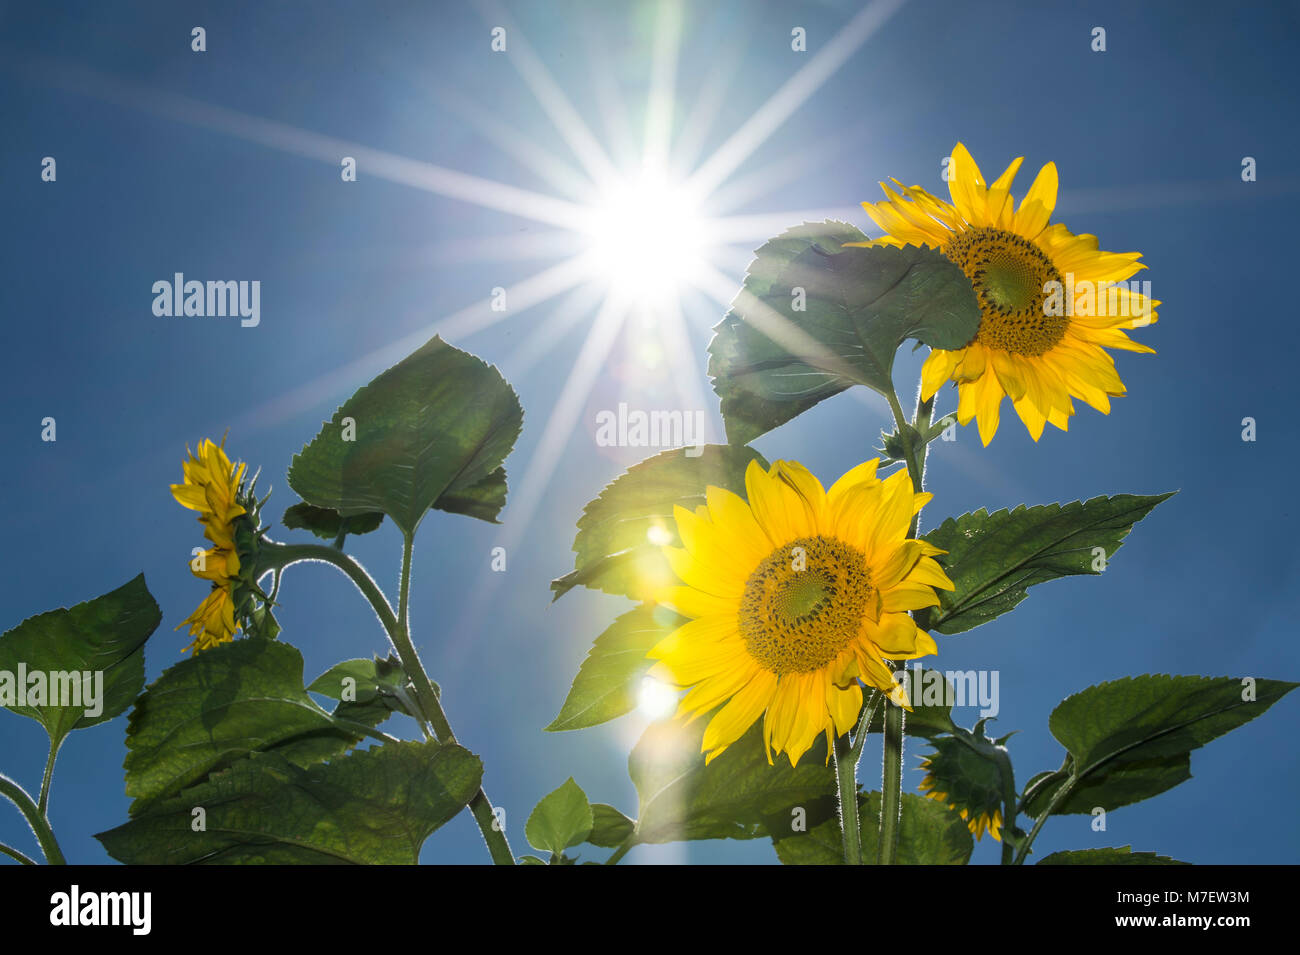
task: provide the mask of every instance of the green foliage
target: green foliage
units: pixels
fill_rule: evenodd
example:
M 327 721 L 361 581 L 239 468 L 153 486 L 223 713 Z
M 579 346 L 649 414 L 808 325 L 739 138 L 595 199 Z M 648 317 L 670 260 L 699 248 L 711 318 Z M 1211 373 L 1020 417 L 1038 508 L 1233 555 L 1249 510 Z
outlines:
M 643 600 L 653 599 L 658 588 L 677 581 L 660 549 L 664 543 L 680 546 L 673 514 L 674 504 L 691 509 L 705 503 L 706 487 L 712 484 L 744 495 L 744 472 L 751 459 L 766 467 L 764 459 L 749 447 L 705 445 L 697 456 L 692 448 L 664 451 L 635 465 L 609 485 L 583 510 L 574 544 L 576 570 L 551 582 L 555 600 L 577 585 Z M 652 528 L 660 543 L 651 539 Z
M 311 700 L 303 684 L 303 661 L 300 652 L 286 643 L 243 638 L 202 652 L 169 668 L 138 698 L 127 727 L 126 793 L 135 799 L 130 811 L 136 815 L 151 802 L 170 795 L 249 754 L 274 749 L 287 761 L 305 766 L 345 750 L 360 738 Z
M 550 852 L 555 857 L 562 856 L 565 849 L 585 842 L 592 833 L 594 822 L 593 809 L 584 792 L 571 777 L 566 782 L 543 798 L 532 811 L 526 823 L 525 834 L 529 844 L 540 851 Z
M 436 337 L 356 392 L 293 460 L 287 477 L 291 486 L 307 504 L 334 510 L 346 517 L 386 513 L 406 535 L 412 534 L 430 507 L 494 521 L 505 501 L 506 485 L 503 463 L 522 427 L 522 410 L 514 391 L 494 367 Z
M 643 605 L 620 616 L 596 640 L 573 683 L 559 714 L 545 730 L 550 731 L 570 730 L 596 725 L 625 714 L 635 708 L 640 680 L 653 663 L 645 654 L 657 643 L 687 620 L 662 606 Z
M 1078 850 L 1067 850 L 1050 854 L 1036 864 L 1041 865 L 1187 865 L 1190 864 L 1151 852 L 1133 852 L 1129 846 Z
M 598 847 L 613 848 L 620 846 L 632 836 L 635 829 L 635 821 L 616 808 L 607 804 L 597 803 L 592 805 L 593 825 L 586 842 Z
M 415 864 L 425 838 L 459 812 L 479 788 L 482 772 L 480 759 L 456 744 L 394 742 L 372 750 L 355 752 L 305 769 L 276 754 L 262 753 L 240 761 L 179 795 L 162 801 L 125 824 L 96 836 L 113 858 L 132 864 Z
M 70 732 L 109 720 L 126 711 L 144 684 L 144 644 L 161 621 L 161 613 L 141 574 L 117 589 L 72 607 L 52 610 L 28 618 L 0 637 L 0 673 L 12 674 L 13 685 L 0 675 L 0 701 L 12 699 L 6 706 L 14 712 L 37 720 L 46 729 L 55 750 Z M 76 679 L 66 683 L 60 678 L 58 687 L 46 685 L 44 704 L 17 706 L 20 666 L 26 674 L 41 673 L 43 682 L 50 673 L 68 674 Z M 102 711 L 92 716 L 85 714 L 90 705 L 85 694 L 96 694 L 94 674 L 102 672 Z M 80 699 L 81 705 L 52 706 L 56 698 Z M 83 677 L 87 671 L 93 673 L 89 686 Z
M 385 659 L 380 658 L 347 660 L 335 665 L 311 683 L 306 689 L 340 701 L 333 712 L 334 716 L 376 727 L 395 711 L 418 719 L 416 707 L 409 689 L 409 678 L 395 657 Z
M 749 839 L 766 835 L 770 818 L 790 819 L 792 807 L 809 807 L 809 816 L 822 815 L 835 791 L 835 773 L 827 763 L 826 743 L 820 741 L 792 768 L 786 755 L 777 756 L 770 765 L 758 723 L 706 766 L 700 748 L 708 716 L 704 716 L 688 724 L 675 720 L 650 725 L 629 755 L 629 772 L 639 795 L 639 816 L 636 828 L 637 843 L 660 843 L 683 840 L 723 838 Z
M 934 801 L 905 792 L 902 805 L 897 862 L 904 865 L 965 865 L 973 850 L 973 839 L 966 824 L 957 813 Z M 840 818 L 834 817 L 817 824 L 804 833 L 792 832 L 774 836 L 774 845 L 780 862 L 789 865 L 843 865 L 845 861 Z M 870 864 L 876 860 L 882 797 L 880 792 L 858 793 L 862 853 L 865 863 Z
M 954 591 L 939 590 L 940 606 L 918 613 L 918 624 L 948 635 L 968 630 L 1011 610 L 1026 597 L 1028 587 L 1063 576 L 1101 573 L 1135 523 L 1175 492 L 1150 496 L 1123 494 L 1108 497 L 1100 496 L 1084 502 L 1019 507 L 990 514 L 984 509 L 946 520 L 923 538 L 949 553 L 938 558 L 955 585 Z
M 286 510 L 281 521 L 287 529 L 301 529 L 309 531 L 318 537 L 333 542 L 342 533 L 357 535 L 368 533 L 381 526 L 384 514 L 380 512 L 344 517 L 335 509 L 314 506 L 301 501 Z
M 1054 812 L 1085 813 L 1098 806 L 1109 810 L 1156 795 L 1190 778 L 1189 752 L 1255 718 L 1300 683 L 1260 679 L 1248 683 L 1240 679 L 1147 674 L 1099 684 L 1065 699 L 1052 713 L 1049 724 L 1053 734 L 1070 756 L 1061 772 L 1037 775 L 1026 789 L 1025 811 L 1039 817 L 1064 786 L 1068 788 Z
M 741 445 L 788 421 L 819 402 L 857 383 L 892 396 L 892 364 L 899 345 L 909 337 L 939 348 L 961 348 L 975 336 L 980 318 L 978 302 L 967 276 L 938 251 L 916 247 L 841 248 L 844 242 L 864 241 L 863 233 L 847 223 L 831 221 L 801 225 L 764 244 L 751 264 L 742 288 L 711 342 L 709 366 L 730 442 Z

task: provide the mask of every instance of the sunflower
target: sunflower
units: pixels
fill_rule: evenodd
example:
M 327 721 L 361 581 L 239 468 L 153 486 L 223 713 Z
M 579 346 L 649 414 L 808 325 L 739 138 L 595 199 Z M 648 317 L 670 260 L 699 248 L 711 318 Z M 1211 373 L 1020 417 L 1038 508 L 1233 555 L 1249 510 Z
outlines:
M 198 445 L 197 455 L 191 451 L 183 465 L 184 483 L 170 486 L 173 496 L 182 506 L 199 512 L 199 522 L 204 526 L 204 535 L 213 545 L 190 565 L 195 576 L 211 581 L 211 590 L 202 603 L 177 629 L 188 625 L 194 641 L 186 650 L 204 650 L 232 640 L 239 627 L 235 611 L 235 588 L 240 582 L 241 562 L 236 544 L 237 522 L 249 512 L 240 500 L 245 464 L 233 466 L 221 446 L 205 438 Z
M 695 718 L 721 705 L 706 727 L 701 748 L 712 761 L 761 717 L 768 757 L 785 752 L 794 766 L 822 732 L 829 741 L 853 727 L 864 699 L 859 680 L 906 707 L 909 701 L 885 660 L 906 660 L 938 652 L 933 639 L 917 627 L 908 611 L 939 604 L 935 589 L 954 587 L 932 556 L 944 552 L 923 541 L 906 539 L 911 518 L 932 496 L 914 492 L 905 469 L 882 480 L 876 476 L 878 458 L 854 467 L 826 491 L 812 472 L 796 462 L 776 461 L 768 471 L 751 460 L 744 479 L 748 501 L 723 488 L 708 486 L 705 503 L 694 511 L 675 507 L 676 525 L 684 547 L 663 549 L 680 583 L 661 593 L 664 602 L 691 619 L 651 649 L 652 676 L 689 691 L 680 702 L 677 715 Z
M 981 840 L 986 830 L 996 841 L 1001 841 L 1000 832 L 1003 820 L 1000 809 L 995 806 L 987 806 L 977 809 L 962 805 L 955 801 L 951 801 L 947 793 L 935 790 L 936 781 L 933 774 L 927 773 L 918 787 L 929 798 L 937 800 L 960 814 L 961 818 L 967 822 L 968 829 L 977 840 Z M 923 760 L 920 765 L 925 769 L 931 769 L 931 760 Z
M 957 143 L 949 166 L 951 205 L 916 186 L 907 187 L 894 179 L 898 192 L 881 182 L 888 201 L 861 204 L 887 236 L 849 246 L 917 245 L 937 248 L 969 277 L 979 301 L 981 321 L 974 339 L 957 350 L 932 349 L 922 369 L 922 398 L 929 400 L 948 379 L 956 383 L 959 393 L 958 419 L 963 426 L 977 418 L 980 437 L 986 446 L 998 429 L 1001 400 L 1007 396 L 1036 442 L 1048 422 L 1067 431 L 1075 397 L 1108 415 L 1111 398 L 1126 391 L 1106 347 L 1154 354 L 1153 349 L 1130 340 L 1123 330 L 1155 323 L 1157 302 L 1122 284 L 1145 266 L 1137 261 L 1142 254 L 1101 252 L 1095 235 L 1074 235 L 1060 223 L 1048 225 L 1057 200 L 1058 176 L 1054 162 L 1044 166 L 1016 209 L 1009 193 L 1023 157 L 1015 159 L 990 187 L 964 145 Z

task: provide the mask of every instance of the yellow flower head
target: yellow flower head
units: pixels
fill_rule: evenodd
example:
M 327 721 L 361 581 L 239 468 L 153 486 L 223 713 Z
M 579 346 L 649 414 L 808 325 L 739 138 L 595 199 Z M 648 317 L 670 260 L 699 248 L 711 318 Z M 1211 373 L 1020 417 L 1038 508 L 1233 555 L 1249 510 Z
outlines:
M 961 818 L 967 822 L 967 827 L 978 842 L 986 831 L 996 840 L 1001 841 L 1000 832 L 1003 820 L 1000 809 L 994 806 L 988 806 L 977 809 L 973 809 L 950 799 L 949 794 L 935 790 L 936 781 L 933 775 L 927 773 L 918 787 L 927 797 L 938 801 L 959 812 Z M 929 770 L 931 766 L 930 760 L 922 760 L 921 767 Z
M 918 629 L 908 611 L 939 604 L 935 589 L 954 587 L 932 556 L 944 552 L 907 536 L 910 520 L 932 495 L 914 493 L 905 469 L 882 480 L 876 477 L 878 458 L 854 467 L 827 491 L 809 470 L 796 462 L 776 461 L 768 471 L 751 461 L 745 475 L 747 499 L 720 487 L 707 487 L 707 503 L 693 511 L 675 507 L 676 524 L 683 546 L 663 549 L 681 585 L 666 588 L 662 600 L 691 620 L 651 649 L 652 676 L 689 691 L 681 700 L 677 714 L 699 716 L 723 704 L 706 727 L 702 747 L 711 761 L 761 717 L 768 757 L 785 752 L 794 765 L 823 732 L 829 741 L 853 727 L 863 703 L 859 679 L 905 706 L 909 701 L 885 661 L 910 659 L 938 652 L 932 637 Z
M 191 571 L 198 577 L 212 582 L 211 592 L 200 605 L 177 629 L 188 625 L 194 641 L 187 649 L 203 650 L 231 640 L 239 628 L 235 612 L 235 589 L 240 580 L 241 563 L 236 544 L 237 521 L 249 512 L 240 502 L 245 464 L 233 466 L 221 446 L 205 438 L 197 445 L 197 454 L 191 452 L 183 465 L 184 483 L 170 486 L 172 494 L 181 505 L 198 512 L 205 537 L 215 545 L 191 562 Z
M 1155 323 L 1158 302 L 1123 283 L 1146 266 L 1139 263 L 1140 253 L 1100 252 L 1095 235 L 1073 235 L 1063 224 L 1048 224 L 1057 200 L 1058 178 L 1054 162 L 1044 166 L 1017 208 L 1009 192 L 1023 157 L 1015 159 L 990 187 L 964 145 L 957 143 L 949 165 L 951 205 L 916 186 L 908 187 L 893 179 L 898 191 L 881 182 L 888 201 L 861 204 L 887 236 L 853 246 L 917 245 L 937 248 L 970 278 L 981 308 L 980 327 L 971 342 L 957 350 L 933 349 L 923 367 L 922 396 L 928 400 L 948 379 L 956 383 L 959 393 L 958 419 L 963 426 L 975 418 L 985 446 L 998 429 L 1001 400 L 1006 395 L 1036 442 L 1048 422 L 1066 431 L 1076 397 L 1108 415 L 1111 398 L 1126 391 L 1106 347 L 1151 353 L 1155 350 L 1129 340 L 1124 330 Z

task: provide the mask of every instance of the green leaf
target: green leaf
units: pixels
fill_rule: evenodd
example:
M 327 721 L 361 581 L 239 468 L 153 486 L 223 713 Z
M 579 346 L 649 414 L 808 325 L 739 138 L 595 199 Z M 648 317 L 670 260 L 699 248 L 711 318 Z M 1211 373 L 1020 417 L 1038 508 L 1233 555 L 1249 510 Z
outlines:
M 1090 814 L 1094 808 L 1100 807 L 1108 811 L 1158 795 L 1191 778 L 1189 753 L 1150 760 L 1122 761 L 1111 766 L 1103 773 L 1093 773 L 1076 785 L 1053 812 L 1057 814 Z M 1029 781 L 1027 793 L 1041 777 L 1056 776 L 1034 790 L 1024 807 L 1025 813 L 1036 818 L 1044 811 L 1061 786 L 1068 780 L 1068 773 L 1043 773 Z
M 354 394 L 292 462 L 288 476 L 290 486 L 308 503 L 349 517 L 383 512 L 392 518 L 404 534 L 412 534 L 430 507 L 493 521 L 504 502 L 505 478 L 501 465 L 513 446 L 522 426 L 522 410 L 514 391 L 494 367 L 436 337 Z
M 586 795 L 571 777 L 566 782 L 543 798 L 532 811 L 526 823 L 525 834 L 527 840 L 535 849 L 561 855 L 565 849 L 583 843 L 591 833 L 594 825 L 593 811 Z
M 936 802 L 911 793 L 904 793 L 899 831 L 897 863 L 907 865 L 963 865 L 968 862 L 974 843 L 966 824 L 957 813 Z M 843 865 L 844 860 L 841 824 L 839 818 L 831 818 L 811 828 L 805 833 L 789 833 L 773 840 L 780 862 L 789 865 Z M 859 793 L 859 816 L 863 861 L 872 865 L 877 857 L 881 796 L 879 792 Z
M 717 327 L 710 347 L 709 373 L 719 398 L 729 441 L 740 445 L 788 421 L 819 402 L 859 383 L 886 395 L 892 394 L 892 364 L 900 343 L 911 337 L 937 348 L 960 348 L 975 336 L 980 318 L 978 301 L 966 275 L 938 251 L 916 247 L 842 248 L 842 244 L 866 239 L 858 229 L 843 222 L 830 221 L 796 227 L 762 245 L 729 312 Z M 797 291 L 803 289 L 802 308 Z
M 241 639 L 198 653 L 166 670 L 138 699 L 127 727 L 126 794 L 134 798 L 131 813 L 139 813 L 148 803 L 171 794 L 252 753 L 279 747 L 280 756 L 304 766 L 340 752 L 357 741 L 355 733 L 344 729 L 309 697 L 303 685 L 303 658 L 297 649 L 285 643 L 254 639 Z
M 1133 852 L 1130 846 L 1058 851 L 1047 856 L 1036 864 L 1041 865 L 1185 865 L 1190 864 L 1151 852 Z
M 749 461 L 756 460 L 766 468 L 766 461 L 750 448 L 705 444 L 697 456 L 695 447 L 667 450 L 638 463 L 616 479 L 585 507 L 573 546 L 576 555 L 574 571 L 551 582 L 555 600 L 578 584 L 641 601 L 651 599 L 661 586 L 677 581 L 660 549 L 665 544 L 680 545 L 673 513 L 674 504 L 692 509 L 705 502 L 707 485 L 715 485 L 744 495 L 744 474 Z
M 141 574 L 117 589 L 86 602 L 32 616 L 0 637 L 0 705 L 43 724 L 56 750 L 71 730 L 89 727 L 113 718 L 126 710 L 144 685 L 144 644 L 161 621 L 161 613 Z M 66 700 L 69 705 L 52 705 L 58 700 Z M 39 688 L 41 696 L 38 702 L 34 694 Z
M 621 846 L 635 831 L 635 820 L 628 817 L 616 808 L 607 804 L 597 803 L 592 805 L 593 825 L 587 840 L 590 844 L 605 848 L 615 848 Z
M 376 512 L 343 518 L 339 512 L 330 508 L 318 507 L 301 502 L 286 509 L 281 521 L 287 529 L 301 529 L 309 531 L 318 537 L 333 542 L 343 531 L 353 536 L 368 533 L 378 528 L 383 521 L 383 512 Z
M 375 727 L 394 712 L 400 712 L 418 719 L 408 687 L 409 680 L 398 659 L 391 655 L 388 659 L 353 659 L 336 664 L 310 684 L 306 689 L 340 701 L 332 715 Z M 434 684 L 435 692 L 440 689 Z
M 1089 811 L 1094 805 L 1109 809 L 1155 795 L 1190 777 L 1186 754 L 1260 715 L 1300 683 L 1263 679 L 1248 682 L 1230 677 L 1218 678 L 1146 674 L 1096 685 L 1067 698 L 1052 712 L 1048 726 L 1070 755 L 1068 770 L 1080 791 L 1067 799 L 1071 812 Z M 1061 783 L 1049 783 L 1026 806 L 1041 814 Z
M 559 714 L 545 729 L 549 731 L 572 730 L 596 725 L 625 714 L 636 707 L 640 680 L 653 663 L 645 654 L 687 620 L 664 607 L 647 604 L 621 615 L 596 640 L 573 683 Z
M 1028 587 L 1063 576 L 1101 573 L 1135 523 L 1175 492 L 1149 496 L 1130 495 L 1100 496 L 1085 502 L 1018 507 L 989 514 L 983 509 L 947 520 L 923 538 L 949 553 L 938 558 L 955 585 L 954 591 L 939 590 L 940 606 L 918 613 L 918 624 L 924 628 L 950 634 L 968 630 L 1011 610 L 1026 597 Z
M 161 802 L 125 824 L 96 836 L 113 858 L 129 864 L 415 864 L 425 838 L 459 812 L 478 790 L 483 770 L 479 758 L 456 744 L 398 742 L 336 758 L 332 762 L 304 769 L 275 754 L 256 754 L 179 795 Z M 203 827 L 196 829 L 196 809 L 203 809 Z
M 688 724 L 675 720 L 650 725 L 629 755 L 629 772 L 639 794 L 637 843 L 661 843 L 682 840 L 725 838 L 747 839 L 767 835 L 769 819 L 790 820 L 792 808 L 804 808 L 810 818 L 824 815 L 825 803 L 834 797 L 836 786 L 834 771 L 828 764 L 825 742 L 820 740 L 793 768 L 784 754 L 769 765 L 759 723 L 706 766 L 700 747 L 709 716 L 703 716 Z

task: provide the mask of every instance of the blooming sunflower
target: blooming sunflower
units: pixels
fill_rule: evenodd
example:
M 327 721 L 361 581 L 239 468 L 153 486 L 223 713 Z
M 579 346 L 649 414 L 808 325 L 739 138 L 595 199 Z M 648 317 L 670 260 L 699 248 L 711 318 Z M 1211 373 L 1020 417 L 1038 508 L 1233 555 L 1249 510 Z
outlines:
M 197 454 L 191 452 L 183 465 L 184 483 L 170 486 L 173 496 L 182 506 L 199 512 L 199 522 L 204 526 L 204 535 L 214 546 L 204 552 L 198 566 L 190 565 L 194 575 L 212 582 L 211 591 L 200 605 L 176 630 L 187 625 L 194 641 L 186 650 L 204 650 L 232 640 L 239 627 L 235 611 L 235 589 L 240 581 L 241 562 L 236 541 L 237 521 L 249 511 L 240 501 L 245 465 L 233 466 L 221 446 L 205 438 L 198 445 Z
M 971 341 L 957 350 L 932 349 L 922 369 L 922 397 L 929 400 L 948 379 L 956 383 L 959 393 L 958 419 L 963 426 L 977 418 L 980 437 L 986 446 L 998 429 L 1001 400 L 1007 395 L 1035 442 L 1048 422 L 1067 431 L 1075 397 L 1108 415 L 1111 398 L 1126 391 L 1106 347 L 1154 354 L 1153 349 L 1130 340 L 1124 330 L 1156 322 L 1155 301 L 1122 283 L 1147 266 L 1138 262 L 1141 253 L 1100 252 L 1096 236 L 1071 233 L 1063 224 L 1048 224 L 1057 200 L 1058 176 L 1054 162 L 1044 166 L 1016 209 L 1009 192 L 1023 157 L 1015 159 L 990 187 L 964 145 L 957 143 L 949 166 L 951 205 L 920 188 L 893 180 L 901 195 L 882 182 L 888 201 L 861 204 L 887 236 L 849 246 L 918 245 L 937 248 L 966 274 L 974 287 L 982 314 L 978 331 Z
M 918 787 L 929 798 L 938 800 L 959 813 L 962 819 L 966 821 L 968 829 L 977 840 L 981 840 L 986 830 L 996 841 L 1001 841 L 1002 814 L 998 806 L 986 806 L 976 810 L 951 800 L 948 793 L 935 790 L 936 781 L 932 773 L 928 772 Z M 931 761 L 927 759 L 921 762 L 921 768 L 931 770 Z
M 695 718 L 723 704 L 706 727 L 701 748 L 712 761 L 761 717 L 768 757 L 785 752 L 794 766 L 823 731 L 829 741 L 853 727 L 864 699 L 859 680 L 888 694 L 900 706 L 909 702 L 885 660 L 906 660 L 937 652 L 933 638 L 917 627 L 908 611 L 939 604 L 935 589 L 954 587 L 932 556 L 943 552 L 924 541 L 906 539 L 911 518 L 932 496 L 914 493 L 905 469 L 882 480 L 876 477 L 878 458 L 852 468 L 827 491 L 809 470 L 796 462 L 776 461 L 768 471 L 751 461 L 744 477 L 747 501 L 729 490 L 708 486 L 705 503 L 694 511 L 675 507 L 676 524 L 684 548 L 663 548 L 681 584 L 665 589 L 663 601 L 691 619 L 651 649 L 652 676 L 689 691 L 679 703 L 678 714 Z

